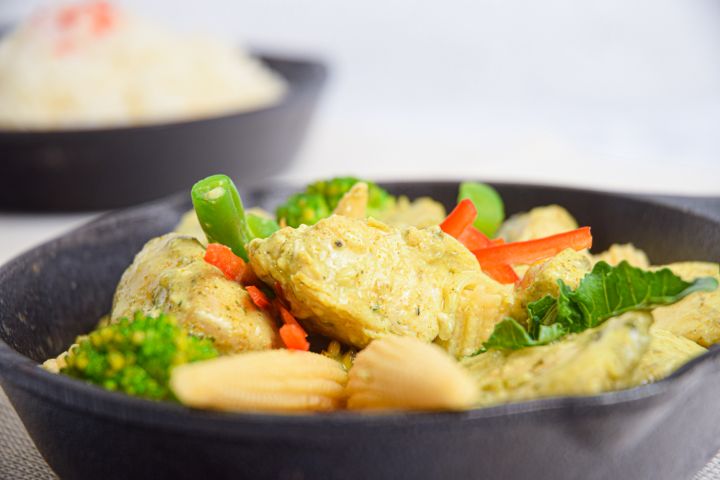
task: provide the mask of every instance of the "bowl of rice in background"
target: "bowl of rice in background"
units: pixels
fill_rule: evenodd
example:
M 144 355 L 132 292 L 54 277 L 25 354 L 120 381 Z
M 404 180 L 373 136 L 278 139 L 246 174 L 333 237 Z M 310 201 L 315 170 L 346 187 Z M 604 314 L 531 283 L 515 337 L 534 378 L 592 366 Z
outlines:
M 264 55 L 257 57 L 240 48 L 229 46 L 210 38 L 172 32 L 103 1 L 58 6 L 41 11 L 0 37 L 0 208 L 20 210 L 77 210 L 114 208 L 151 200 L 188 187 L 198 178 L 223 170 L 246 185 L 281 170 L 291 161 L 304 136 L 326 76 L 326 67 L 317 61 Z

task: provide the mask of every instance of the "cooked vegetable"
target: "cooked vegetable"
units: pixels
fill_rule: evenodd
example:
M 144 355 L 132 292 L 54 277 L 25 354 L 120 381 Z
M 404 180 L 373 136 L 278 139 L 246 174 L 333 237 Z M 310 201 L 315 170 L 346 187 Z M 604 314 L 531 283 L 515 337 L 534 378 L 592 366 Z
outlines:
M 512 242 L 481 249 L 474 252 L 481 265 L 512 264 L 530 264 L 543 259 L 551 257 L 568 248 L 575 250 L 580 250 L 592 247 L 592 239 L 590 227 L 583 227 L 571 231 L 542 238 L 519 242 Z
M 354 177 L 337 177 L 328 180 L 318 181 L 307 186 L 306 191 L 292 195 L 284 204 L 278 207 L 277 212 L 278 221 L 282 223 L 283 219 L 287 225 L 295 228 L 302 224 L 311 225 L 323 218 L 329 217 L 344 195 L 357 183 L 362 181 Z M 395 202 L 395 198 L 375 183 L 362 180 L 368 187 L 368 194 L 367 215 L 377 217 L 382 212 L 393 206 Z
M 672 304 L 695 292 L 705 292 L 715 290 L 719 282 L 713 277 L 696 278 L 693 282 L 684 281 L 670 270 L 646 271 L 634 267 L 623 261 L 616 268 L 604 262 L 597 263 L 591 272 L 584 277 L 577 289 L 572 290 L 559 279 L 560 295 L 556 298 L 549 295 L 528 305 L 529 320 L 527 330 L 514 319 L 508 318 L 499 323 L 484 348 L 513 349 L 546 344 L 570 333 L 580 332 L 598 325 L 610 318 L 633 310 L 649 310 L 657 306 Z
M 540 321 L 545 325 L 559 321 L 566 325 L 570 332 L 578 332 L 597 325 L 606 319 L 631 310 L 649 310 L 656 306 L 673 304 L 690 294 L 696 292 L 716 290 L 718 283 L 713 277 L 700 277 L 691 282 L 685 281 L 670 270 L 648 271 L 633 267 L 626 262 L 621 262 L 617 267 L 613 267 L 604 262 L 599 262 L 574 291 L 569 289 L 566 285 L 560 284 L 561 291 L 556 310 L 544 308 L 534 311 L 532 318 Z
M 197 408 L 206 408 L 224 411 L 241 411 L 298 412 L 335 410 L 341 406 L 344 396 L 347 373 L 340 363 L 323 355 L 313 353 L 280 349 L 238 354 L 182 366 L 172 372 L 171 386 L 180 401 L 184 404 Z
M 492 245 L 492 241 L 476 228 L 472 225 L 469 225 L 455 238 L 472 251 L 478 250 Z
M 157 317 L 147 316 L 138 313 L 132 321 L 125 318 L 116 323 L 97 329 L 84 338 L 78 340 L 77 345 L 72 347 L 65 358 L 66 366 L 61 369 L 61 373 L 99 385 L 109 390 L 116 390 L 132 395 L 155 400 L 163 400 L 174 399 L 168 386 L 171 370 L 178 365 L 214 358 L 218 353 L 211 340 L 194 337 L 178 324 L 174 317 L 162 314 Z
M 238 281 L 241 279 L 246 267 L 245 261 L 240 257 L 234 254 L 230 248 L 224 245 L 217 243 L 211 243 L 207 246 L 204 258 L 206 262 L 219 268 L 228 279 Z
M 192 187 L 191 196 L 196 215 L 209 243 L 217 243 L 228 246 L 238 256 L 247 261 L 246 243 L 255 238 L 266 238 L 279 229 L 279 225 L 271 218 L 267 218 L 253 213 L 246 213 L 240 196 L 237 189 L 231 179 L 225 175 L 213 175 L 198 182 Z
M 466 199 L 461 201 L 445 220 L 440 224 L 440 228 L 446 233 L 454 237 L 473 253 L 492 246 L 496 246 L 504 244 L 504 240 L 500 239 L 495 240 L 491 240 L 471 224 L 477 213 L 477 211 L 472 201 Z M 508 284 L 518 282 L 519 278 L 509 263 L 500 263 L 494 264 L 488 263 L 482 266 L 484 272 L 499 283 Z
M 246 213 L 246 221 L 252 238 L 266 238 L 271 235 L 280 228 L 277 222 L 273 219 L 251 213 Z
M 486 184 L 474 182 L 462 182 L 459 187 L 458 202 L 467 199 L 471 200 L 477 210 L 477 216 L 473 223 L 475 227 L 486 235 L 491 237 L 494 236 L 504 219 L 504 205 L 500 196 L 496 190 L 490 186 Z
M 477 390 L 471 377 L 457 362 L 439 347 L 410 337 L 390 336 L 375 340 L 366 348 L 358 353 L 348 376 L 348 408 L 358 410 L 392 410 L 405 409 L 428 410 L 457 410 L 469 408 L 476 400 Z
M 482 267 L 483 272 L 498 282 L 504 284 L 509 284 L 518 282 L 520 280 L 514 269 L 509 264 L 490 264 Z
M 352 367 L 357 351 L 352 348 L 343 346 L 341 343 L 335 340 L 331 340 L 325 350 L 322 351 L 321 354 L 337 361 L 342 364 L 343 368 L 347 371 Z
M 277 215 L 278 221 L 282 224 L 283 222 L 289 226 L 296 228 L 302 225 L 313 225 L 318 221 L 329 216 L 331 212 L 326 200 L 322 195 L 315 193 L 298 193 L 291 196 L 286 203 L 277 208 Z
M 232 180 L 225 175 L 213 175 L 197 182 L 192 188 L 191 194 L 192 200 L 199 222 L 208 239 L 208 243 L 219 243 L 230 247 L 235 254 L 247 261 L 247 252 L 245 246 L 253 237 L 246 221 L 244 209 L 240 196 Z
M 307 340 L 307 334 L 287 308 L 278 302 L 277 306 L 284 324 L 280 329 L 280 335 L 283 342 L 288 349 L 309 351 L 309 343 Z
M 386 210 L 394 204 L 395 200 L 393 196 L 373 182 L 352 177 L 337 177 L 328 180 L 318 181 L 308 186 L 307 192 L 320 194 L 324 197 L 330 210 L 334 210 L 342 197 L 357 183 L 361 181 L 368 185 L 368 216 L 375 216 L 374 213 Z
M 265 294 L 257 287 L 252 285 L 245 286 L 245 288 L 254 304 L 259 308 L 262 309 L 268 308 L 271 304 L 271 303 Z
M 287 324 L 280 327 L 279 333 L 281 338 L 287 349 L 305 351 L 309 351 L 309 343 L 306 339 L 307 335 L 299 325 L 295 324 Z
M 440 225 L 441 230 L 457 239 L 463 233 L 466 228 L 472 224 L 477 215 L 477 211 L 471 200 L 466 199 L 459 202 L 458 204 Z
M 533 263 L 540 260 L 551 257 L 568 248 L 579 250 L 592 247 L 592 238 L 589 227 L 583 227 L 572 231 L 532 240 L 507 243 L 499 242 L 473 252 L 477 258 L 485 272 L 500 283 L 513 283 L 519 280 L 516 274 L 510 265 Z
M 507 284 L 519 282 L 519 277 L 511 265 L 518 264 L 527 264 L 550 257 L 567 248 L 578 250 L 590 247 L 592 242 L 589 226 L 574 231 L 560 234 L 545 238 L 521 242 L 506 243 L 503 239 L 491 240 L 480 231 L 472 224 L 478 213 L 472 201 L 464 198 L 439 226 L 443 231 L 456 238 L 475 254 L 484 272 L 489 276 L 500 283 Z

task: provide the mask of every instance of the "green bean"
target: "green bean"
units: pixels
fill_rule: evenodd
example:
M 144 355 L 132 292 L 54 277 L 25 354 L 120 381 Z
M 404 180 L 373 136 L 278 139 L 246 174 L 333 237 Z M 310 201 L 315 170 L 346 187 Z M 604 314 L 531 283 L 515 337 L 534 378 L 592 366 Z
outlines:
M 242 202 L 236 187 L 230 178 L 225 175 L 213 175 L 197 182 L 192 188 L 191 197 L 200 224 L 210 243 L 218 243 L 228 246 L 234 253 L 247 261 L 248 259 L 246 245 L 253 236 L 248 227 Z

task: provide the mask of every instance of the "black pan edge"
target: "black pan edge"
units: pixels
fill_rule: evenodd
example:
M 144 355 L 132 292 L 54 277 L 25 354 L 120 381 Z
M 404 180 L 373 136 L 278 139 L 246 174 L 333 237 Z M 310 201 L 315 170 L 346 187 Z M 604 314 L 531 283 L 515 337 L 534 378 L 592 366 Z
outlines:
M 286 434 L 304 435 L 312 427 L 336 429 L 339 435 L 344 428 L 382 428 L 404 426 L 438 425 L 449 428 L 458 423 L 551 411 L 566 410 L 576 412 L 609 408 L 620 405 L 641 407 L 646 401 L 669 394 L 674 390 L 688 386 L 715 362 L 720 360 L 720 348 L 713 349 L 691 361 L 669 377 L 658 382 L 629 389 L 605 393 L 593 396 L 555 397 L 474 409 L 463 412 L 408 412 L 373 414 L 343 411 L 326 414 L 289 415 L 254 413 L 222 413 L 190 409 L 176 404 L 149 401 L 110 391 L 63 376 L 47 372 L 32 361 L 16 353 L 5 344 L 0 342 L 0 370 L 13 386 L 59 404 L 67 409 L 102 418 L 176 431 L 211 434 L 222 432 L 254 431 L 256 435 L 272 437 L 281 429 Z M 261 425 L 265 431 L 255 431 Z

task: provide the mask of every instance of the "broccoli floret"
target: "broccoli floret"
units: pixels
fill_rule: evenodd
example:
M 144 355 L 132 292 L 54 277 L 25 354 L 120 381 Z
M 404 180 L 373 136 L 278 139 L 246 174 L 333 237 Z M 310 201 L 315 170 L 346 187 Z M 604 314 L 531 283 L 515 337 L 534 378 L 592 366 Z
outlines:
M 368 207 L 369 211 L 382 211 L 392 206 L 395 200 L 393 196 L 373 182 L 363 180 L 353 177 L 337 177 L 332 179 L 315 182 L 306 188 L 309 193 L 317 193 L 324 196 L 331 211 L 335 209 L 342 198 L 355 184 L 361 181 L 365 182 L 368 186 Z
M 322 195 L 326 200 L 330 209 L 334 210 L 345 193 L 350 190 L 352 186 L 356 184 L 359 180 L 353 177 L 338 177 L 330 179 L 317 181 L 307 186 L 307 193 L 314 193 Z
M 322 195 L 315 193 L 298 193 L 291 196 L 286 202 L 278 208 L 276 213 L 279 223 L 283 218 L 286 224 L 292 227 L 296 228 L 302 224 L 308 225 L 312 225 L 321 219 L 329 216 L 332 210 L 329 208 L 325 199 Z
M 113 324 L 99 327 L 88 335 L 78 339 L 78 344 L 72 347 L 65 358 L 66 364 L 60 371 L 64 374 L 99 385 L 109 390 L 121 391 L 127 394 L 154 400 L 172 400 L 174 397 L 168 386 L 171 368 L 189 362 L 216 358 L 218 353 L 211 340 L 194 337 L 171 316 L 162 314 L 157 317 L 146 316 L 139 312 L 132 321 L 124 318 Z
M 294 227 L 304 224 L 310 225 L 330 215 L 344 195 L 358 182 L 363 181 L 368 185 L 368 199 L 367 214 L 376 217 L 378 213 L 390 208 L 395 204 L 395 198 L 375 183 L 352 177 L 337 177 L 327 180 L 318 181 L 307 186 L 306 192 L 293 195 L 282 205 L 277 210 L 278 221 L 284 217 L 287 225 Z

